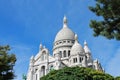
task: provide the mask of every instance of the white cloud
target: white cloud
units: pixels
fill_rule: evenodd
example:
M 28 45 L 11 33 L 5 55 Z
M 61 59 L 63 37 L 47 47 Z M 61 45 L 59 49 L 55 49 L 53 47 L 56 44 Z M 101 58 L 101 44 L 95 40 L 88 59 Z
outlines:
M 120 47 L 119 47 L 116 52 L 117 53 L 113 53 L 116 55 L 113 55 L 113 56 L 106 66 L 106 72 L 109 73 L 114 76 L 120 76 Z

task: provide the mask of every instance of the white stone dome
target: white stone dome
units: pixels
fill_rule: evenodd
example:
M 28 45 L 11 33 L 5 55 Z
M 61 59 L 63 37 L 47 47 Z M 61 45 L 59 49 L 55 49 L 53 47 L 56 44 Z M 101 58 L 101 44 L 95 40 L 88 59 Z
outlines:
M 79 53 L 79 54 L 83 53 L 82 54 L 84 53 L 84 49 L 82 47 L 78 42 L 77 37 L 77 35 L 75 35 L 75 42 L 71 49 L 71 55 L 74 55 Z
M 60 40 L 64 40 L 69 39 L 70 40 L 74 40 L 74 34 L 71 29 L 70 29 L 67 27 L 63 27 L 57 34 L 55 38 L 55 42 Z
M 61 40 L 69 40 L 67 39 L 71 40 L 74 40 L 74 32 L 70 29 L 69 29 L 67 25 L 67 21 L 66 17 L 64 17 L 63 22 L 63 27 L 57 34 L 55 38 L 55 41 L 54 42 Z

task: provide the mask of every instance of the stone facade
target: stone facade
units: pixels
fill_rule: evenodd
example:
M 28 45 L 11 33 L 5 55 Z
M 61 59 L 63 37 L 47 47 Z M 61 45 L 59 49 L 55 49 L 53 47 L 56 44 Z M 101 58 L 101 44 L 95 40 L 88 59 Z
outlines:
M 39 80 L 40 78 L 41 77 L 47 74 L 52 70 L 54 69 L 57 70 L 62 68 L 66 66 L 69 67 L 79 66 L 82 67 L 88 67 L 92 68 L 96 70 L 100 70 L 103 71 L 102 67 L 101 66 L 101 65 L 98 60 L 93 60 L 92 58 L 90 49 L 89 49 L 86 40 L 84 43 L 84 47 L 82 47 L 78 40 L 77 34 L 75 34 L 69 27 L 68 29 L 67 23 L 67 19 L 68 18 L 64 17 L 63 22 L 63 27 L 57 34 L 54 41 L 53 48 L 53 55 L 50 55 L 50 53 L 48 49 L 42 46 L 42 44 L 40 44 L 39 51 L 36 56 L 32 56 L 30 59 L 29 68 L 27 76 L 27 80 Z

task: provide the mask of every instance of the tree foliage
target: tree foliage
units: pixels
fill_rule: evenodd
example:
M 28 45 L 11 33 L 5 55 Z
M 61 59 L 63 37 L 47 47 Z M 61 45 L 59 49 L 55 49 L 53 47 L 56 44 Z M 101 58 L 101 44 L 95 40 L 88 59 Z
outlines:
M 10 50 L 10 48 L 7 44 L 7 46 L 0 46 L 0 80 L 10 80 L 14 78 L 15 77 L 13 69 L 13 67 L 15 64 L 16 60 L 16 56 L 13 54 L 8 54 Z
M 120 80 L 120 76 L 118 76 L 114 79 L 116 80 Z
M 86 68 L 80 67 L 82 68 L 78 67 L 65 67 L 65 68 L 58 70 L 51 71 L 50 73 L 45 76 L 44 76 L 39 80 L 114 80 L 114 79 L 111 75 L 104 73 L 103 72 L 94 70 L 90 68 Z
M 102 20 L 101 21 L 91 20 L 90 26 L 93 30 L 94 32 L 94 36 L 98 36 L 101 35 L 109 39 L 113 39 L 113 38 L 117 40 L 120 40 L 120 0 L 94 0 L 96 1 L 96 5 L 94 6 L 90 6 L 89 9 L 98 16 L 101 16 L 102 18 Z

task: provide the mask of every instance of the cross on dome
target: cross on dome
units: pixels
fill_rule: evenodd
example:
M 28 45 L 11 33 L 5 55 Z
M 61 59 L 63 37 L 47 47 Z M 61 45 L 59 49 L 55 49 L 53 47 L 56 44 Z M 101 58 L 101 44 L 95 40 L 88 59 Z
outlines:
M 63 27 L 67 27 L 67 20 L 66 16 L 64 16 L 63 21 Z

